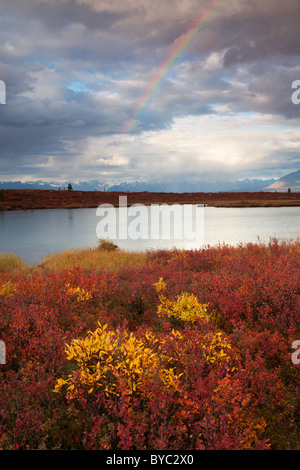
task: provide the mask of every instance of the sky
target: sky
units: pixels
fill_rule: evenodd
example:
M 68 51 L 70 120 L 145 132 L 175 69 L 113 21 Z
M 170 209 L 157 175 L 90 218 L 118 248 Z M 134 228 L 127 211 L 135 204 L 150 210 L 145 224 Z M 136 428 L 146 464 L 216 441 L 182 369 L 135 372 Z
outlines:
M 300 79 L 300 0 L 0 0 L 0 79 L 5 85 L 5 104 L 0 104 L 0 181 L 75 181 L 106 180 L 108 185 L 120 181 L 148 180 L 153 182 L 158 178 L 196 178 L 211 179 L 278 178 L 300 168 L 300 105 L 292 102 L 293 83 Z

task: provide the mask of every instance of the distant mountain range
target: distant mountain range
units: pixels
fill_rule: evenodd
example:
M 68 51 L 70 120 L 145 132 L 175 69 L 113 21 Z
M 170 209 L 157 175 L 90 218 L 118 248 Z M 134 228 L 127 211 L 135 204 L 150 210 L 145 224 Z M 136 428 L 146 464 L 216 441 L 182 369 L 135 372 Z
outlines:
M 0 182 L 0 189 L 45 189 L 49 190 L 50 189 L 55 190 L 62 189 L 67 189 L 69 182 L 55 182 L 33 181 L 22 182 L 20 181 L 11 181 L 7 182 Z M 104 187 L 104 183 L 99 181 L 93 181 L 89 182 L 83 182 L 75 183 L 71 182 L 73 190 L 90 191 L 95 191 L 93 190 L 103 191 Z
M 228 191 L 233 192 L 258 191 L 262 190 L 266 185 L 275 182 L 275 180 L 262 181 L 260 180 L 247 180 L 231 182 L 221 181 L 204 181 L 200 180 L 196 181 L 173 180 L 171 181 L 137 182 L 124 182 L 110 186 L 107 190 L 112 191 L 127 191 L 138 192 L 142 191 L 157 192 L 165 191 L 166 192 L 185 193 L 190 192 L 219 192 Z
M 273 179 L 264 180 L 260 179 L 246 179 L 239 181 L 223 181 L 225 180 L 206 181 L 194 178 L 189 180 L 178 177 L 168 180 L 161 178 L 154 181 L 123 181 L 109 185 L 103 181 L 95 180 L 91 181 L 61 182 L 30 181 L 26 182 L 16 181 L 0 182 L 0 189 L 67 189 L 69 182 L 74 190 L 89 191 L 107 191 L 142 192 L 142 191 L 155 192 L 193 193 L 194 192 L 245 192 L 270 191 L 287 192 L 289 188 L 292 192 L 300 191 L 300 169 L 283 177 L 277 180 Z
M 73 190 L 90 191 L 113 191 L 136 192 L 148 191 L 151 192 L 172 192 L 176 193 L 197 192 L 251 192 L 264 190 L 266 186 L 275 183 L 276 179 L 265 180 L 253 179 L 255 180 L 248 179 L 233 182 L 221 180 L 217 181 L 206 181 L 193 179 L 192 181 L 179 179 L 179 178 L 167 181 L 163 179 L 152 181 L 125 181 L 109 185 L 105 182 L 96 180 L 87 182 L 86 181 L 76 182 L 47 182 L 43 181 L 27 182 L 16 181 L 0 182 L 0 189 L 67 189 L 69 183 L 71 183 Z

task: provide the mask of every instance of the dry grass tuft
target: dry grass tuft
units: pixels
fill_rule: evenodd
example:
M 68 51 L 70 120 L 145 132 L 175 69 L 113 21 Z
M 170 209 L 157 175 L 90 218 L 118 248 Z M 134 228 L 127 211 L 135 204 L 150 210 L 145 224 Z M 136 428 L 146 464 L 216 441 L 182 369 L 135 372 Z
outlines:
M 9 253 L 1 253 L 0 256 L 0 273 L 22 274 L 29 272 L 31 268 L 19 257 L 16 255 Z
M 147 261 L 147 254 L 140 252 L 131 252 L 119 250 L 106 250 L 90 247 L 92 248 L 80 249 L 72 249 L 64 251 L 61 253 L 48 255 L 39 266 L 48 272 L 52 271 L 56 272 L 62 269 L 70 269 L 76 266 L 78 266 L 84 269 L 103 269 L 109 272 L 116 272 L 123 268 L 131 266 L 144 265 Z

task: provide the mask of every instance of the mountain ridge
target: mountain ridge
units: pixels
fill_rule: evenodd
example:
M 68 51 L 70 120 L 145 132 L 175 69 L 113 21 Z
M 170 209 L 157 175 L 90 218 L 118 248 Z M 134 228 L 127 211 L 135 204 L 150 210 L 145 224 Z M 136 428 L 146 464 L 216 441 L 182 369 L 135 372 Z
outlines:
M 270 185 L 265 188 L 265 190 L 270 191 L 274 191 L 287 192 L 289 189 L 294 192 L 296 191 L 300 191 L 300 170 L 296 171 L 288 174 L 280 178 L 276 181 Z
M 265 190 L 266 186 L 276 183 L 275 179 L 262 180 L 258 179 L 246 179 L 239 181 L 225 181 L 223 180 L 207 181 L 199 179 L 191 181 L 179 178 L 167 181 L 162 179 L 153 181 L 121 181 L 113 184 L 109 184 L 103 181 L 96 180 L 88 181 L 65 182 L 27 181 L 23 182 L 19 181 L 14 181 L 0 182 L 0 189 L 42 189 L 63 190 L 68 188 L 68 184 L 71 184 L 74 190 L 87 191 L 111 191 L 134 192 L 142 192 L 146 191 L 153 192 L 172 192 L 176 193 L 213 192 L 253 192 Z

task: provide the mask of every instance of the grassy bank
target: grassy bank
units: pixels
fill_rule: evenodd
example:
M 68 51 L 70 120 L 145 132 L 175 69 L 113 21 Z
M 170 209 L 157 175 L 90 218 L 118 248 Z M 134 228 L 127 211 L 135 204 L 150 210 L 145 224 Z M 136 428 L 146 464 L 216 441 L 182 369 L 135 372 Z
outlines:
M 64 269 L 72 269 L 77 266 L 84 270 L 104 269 L 109 272 L 117 272 L 125 268 L 132 266 L 141 266 L 147 263 L 147 254 L 142 252 L 134 252 L 119 250 L 102 249 L 98 247 L 89 247 L 84 249 L 71 249 L 58 253 L 48 255 L 36 265 L 28 265 L 20 257 L 8 253 L 0 254 L 0 273 L 19 274 L 25 276 L 34 272 L 57 272 Z
M 13 254 L 9 253 L 0 253 L 0 273 L 21 274 L 19 273 L 28 274 L 31 270 L 31 268 L 19 257 Z
M 85 249 L 71 249 L 58 254 L 49 255 L 37 266 L 48 272 L 52 271 L 56 272 L 63 269 L 71 269 L 77 266 L 83 269 L 104 269 L 109 272 L 117 272 L 124 268 L 132 266 L 140 266 L 146 263 L 147 259 L 147 255 L 144 253 L 125 251 L 118 250 L 114 251 L 103 250 L 96 248 L 89 248 Z

